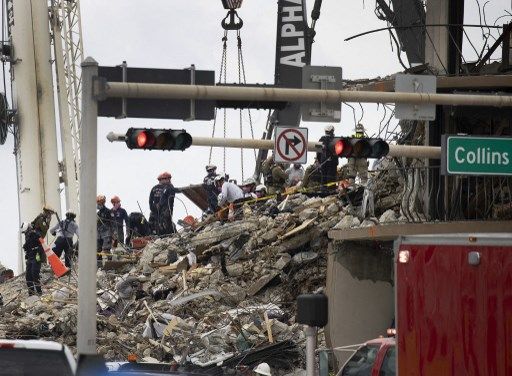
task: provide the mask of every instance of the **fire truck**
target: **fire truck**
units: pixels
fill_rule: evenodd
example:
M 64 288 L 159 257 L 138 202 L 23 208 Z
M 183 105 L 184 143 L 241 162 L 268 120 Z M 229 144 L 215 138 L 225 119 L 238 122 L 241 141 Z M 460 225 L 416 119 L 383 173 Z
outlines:
M 504 234 L 478 234 L 430 235 L 402 237 L 395 241 L 395 305 L 396 327 L 387 334 L 397 334 L 390 338 L 380 338 L 366 342 L 352 355 L 342 368 L 341 375 L 501 375 L 512 375 L 512 233 Z

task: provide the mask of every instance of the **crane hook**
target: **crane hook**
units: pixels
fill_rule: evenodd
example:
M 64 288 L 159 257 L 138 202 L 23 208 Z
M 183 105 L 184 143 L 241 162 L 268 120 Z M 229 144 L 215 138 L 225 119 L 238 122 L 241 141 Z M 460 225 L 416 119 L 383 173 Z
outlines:
M 225 18 L 222 20 L 221 24 L 224 30 L 239 30 L 242 28 L 243 24 L 243 20 L 239 17 L 237 13 L 234 9 L 230 9 L 227 14 Z

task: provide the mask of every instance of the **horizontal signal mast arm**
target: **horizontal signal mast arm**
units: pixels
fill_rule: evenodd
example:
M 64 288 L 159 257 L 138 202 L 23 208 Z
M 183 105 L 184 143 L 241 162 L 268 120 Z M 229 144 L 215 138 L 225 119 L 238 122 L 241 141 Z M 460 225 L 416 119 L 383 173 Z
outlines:
M 387 92 L 324 90 L 259 87 L 232 87 L 166 84 L 128 83 L 107 82 L 104 93 L 107 97 L 126 98 L 178 99 L 199 100 L 227 100 L 250 101 L 303 102 L 351 102 L 374 103 L 397 103 L 478 106 L 505 107 L 512 107 L 512 95 L 486 95 L 419 93 Z
M 193 137 L 192 138 L 192 146 L 222 147 L 231 148 L 263 149 L 268 150 L 274 149 L 274 140 L 268 140 L 237 139 L 227 138 Z M 390 144 L 388 156 L 395 157 L 420 158 L 440 159 L 441 155 L 441 147 L 425 146 L 401 145 L 394 145 Z M 122 134 L 110 132 L 106 138 L 111 142 L 125 142 L 126 134 Z M 322 150 L 322 143 L 316 142 L 308 142 L 308 151 L 315 152 Z

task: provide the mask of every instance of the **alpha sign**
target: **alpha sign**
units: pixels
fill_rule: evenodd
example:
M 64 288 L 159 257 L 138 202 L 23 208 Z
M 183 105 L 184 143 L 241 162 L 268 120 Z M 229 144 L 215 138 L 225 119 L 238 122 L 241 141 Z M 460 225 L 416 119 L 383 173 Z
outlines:
M 282 43 L 280 47 L 280 64 L 298 67 L 303 67 L 306 63 L 306 58 L 305 27 L 304 8 L 302 0 L 286 0 L 282 2 L 283 6 L 280 10 L 280 18 L 282 25 L 280 30 L 280 34 Z
M 276 45 L 275 84 L 280 87 L 289 88 L 302 88 L 302 67 L 310 64 L 310 47 L 306 14 L 306 0 L 278 0 L 277 38 Z M 294 126 L 299 126 L 300 122 L 300 115 L 301 107 L 299 103 L 293 103 L 289 102 L 285 108 L 277 112 L 277 120 L 281 125 Z
M 512 175 L 512 138 L 500 137 L 484 137 L 462 136 L 444 136 L 442 147 L 442 164 L 443 170 L 446 174 L 469 175 Z

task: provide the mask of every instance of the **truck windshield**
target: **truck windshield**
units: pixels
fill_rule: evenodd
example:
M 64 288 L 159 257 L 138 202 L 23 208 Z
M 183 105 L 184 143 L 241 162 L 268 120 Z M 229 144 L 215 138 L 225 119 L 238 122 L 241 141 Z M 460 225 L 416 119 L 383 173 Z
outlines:
M 19 348 L 12 348 L 8 349 L 0 349 L 0 376 L 27 376 L 50 375 L 55 375 L 72 376 L 72 372 L 64 351 L 59 351 L 43 350 Z
M 371 346 L 365 345 L 358 350 L 348 361 L 343 369 L 342 376 L 370 376 L 372 372 L 372 369 L 380 346 Z

